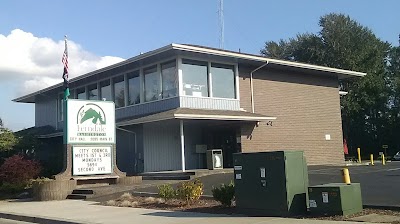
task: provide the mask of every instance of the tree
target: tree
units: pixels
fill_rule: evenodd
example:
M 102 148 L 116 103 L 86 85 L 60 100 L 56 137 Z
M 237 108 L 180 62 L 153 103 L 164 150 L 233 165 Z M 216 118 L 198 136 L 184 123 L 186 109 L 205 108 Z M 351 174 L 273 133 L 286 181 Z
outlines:
M 383 143 L 387 141 L 387 135 L 389 124 L 388 104 L 391 92 L 390 85 L 390 80 L 387 76 L 385 71 L 387 62 L 385 60 L 390 49 L 390 45 L 376 37 L 374 33 L 368 28 L 363 26 L 346 15 L 332 13 L 321 17 L 318 25 L 322 28 L 318 34 L 300 34 L 295 37 L 288 40 L 280 40 L 279 42 L 269 41 L 265 43 L 265 47 L 260 52 L 268 57 L 290 60 L 325 66 L 357 71 L 366 72 L 368 75 L 361 79 L 355 79 L 341 80 L 339 84 L 340 88 L 349 92 L 347 96 L 341 98 L 343 129 L 344 136 L 351 148 L 361 147 L 365 148 L 376 149 Z
M 3 151 L 8 151 L 12 150 L 14 146 L 18 143 L 18 139 L 11 130 L 8 129 L 4 127 L 1 118 L 0 119 L 0 152 Z

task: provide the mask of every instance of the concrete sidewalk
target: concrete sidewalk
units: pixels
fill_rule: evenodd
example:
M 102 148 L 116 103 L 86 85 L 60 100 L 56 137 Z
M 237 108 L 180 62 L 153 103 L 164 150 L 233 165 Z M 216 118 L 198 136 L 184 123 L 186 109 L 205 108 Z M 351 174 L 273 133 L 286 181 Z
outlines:
M 100 206 L 88 201 L 65 200 L 63 201 L 37 202 L 20 202 L 16 201 L 6 202 L 7 201 L 0 202 L 0 218 L 8 218 L 27 222 L 60 224 L 83 223 L 91 224 L 95 223 L 120 224 L 136 223 L 145 224 L 176 224 L 185 223 L 198 224 L 202 223 L 213 224 L 264 224 L 277 223 L 286 224 L 293 223 L 316 224 L 333 223 L 358 224 L 361 222 L 341 222 L 317 220 L 267 217 L 250 217 L 221 215 L 189 212 L 177 212 L 161 210 Z

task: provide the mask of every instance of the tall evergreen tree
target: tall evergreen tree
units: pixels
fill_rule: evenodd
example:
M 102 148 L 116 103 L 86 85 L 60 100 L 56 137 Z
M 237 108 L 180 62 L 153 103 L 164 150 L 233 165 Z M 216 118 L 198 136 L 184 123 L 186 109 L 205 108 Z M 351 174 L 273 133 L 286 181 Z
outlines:
M 320 32 L 316 34 L 300 34 L 295 37 L 288 40 L 280 40 L 279 42 L 269 41 L 265 43 L 265 47 L 260 52 L 268 57 L 290 60 L 325 66 L 357 71 L 366 72 L 368 75 L 361 79 L 353 79 L 341 80 L 339 84 L 341 89 L 349 92 L 349 94 L 341 98 L 342 114 L 344 136 L 354 153 L 356 147 L 361 147 L 376 152 L 380 146 L 388 141 L 386 134 L 388 130 L 389 115 L 388 113 L 390 90 L 390 81 L 385 72 L 387 54 L 390 48 L 389 44 L 377 38 L 371 30 L 345 15 L 332 13 L 321 17 L 319 21 Z

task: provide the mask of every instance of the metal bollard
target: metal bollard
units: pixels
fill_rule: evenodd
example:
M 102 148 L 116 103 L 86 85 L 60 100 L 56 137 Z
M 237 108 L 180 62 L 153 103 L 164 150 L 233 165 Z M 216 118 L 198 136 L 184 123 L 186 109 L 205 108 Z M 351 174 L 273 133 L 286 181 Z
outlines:
M 371 162 L 370 164 L 373 166 L 374 165 L 373 154 L 370 154 L 370 158 Z
M 382 154 L 382 165 L 385 165 L 385 156 L 386 155 Z
M 351 184 L 351 182 L 348 168 L 343 168 L 342 171 L 343 182 L 347 184 Z
M 363 162 L 361 161 L 361 157 L 360 148 L 357 148 L 358 158 L 358 163 L 359 163 Z

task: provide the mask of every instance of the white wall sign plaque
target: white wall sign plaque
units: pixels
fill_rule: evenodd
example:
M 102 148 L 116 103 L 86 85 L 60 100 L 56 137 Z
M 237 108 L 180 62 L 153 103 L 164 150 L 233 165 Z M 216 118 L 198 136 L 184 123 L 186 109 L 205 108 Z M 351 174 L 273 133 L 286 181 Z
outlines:
M 73 146 L 72 160 L 73 166 L 73 175 L 85 175 L 104 174 L 108 174 L 112 173 L 112 146 Z
M 102 143 L 115 144 L 115 107 L 114 102 L 110 101 L 74 100 L 67 100 L 68 105 L 67 106 L 68 115 L 67 122 L 67 144 L 73 144 L 86 143 L 95 144 Z

